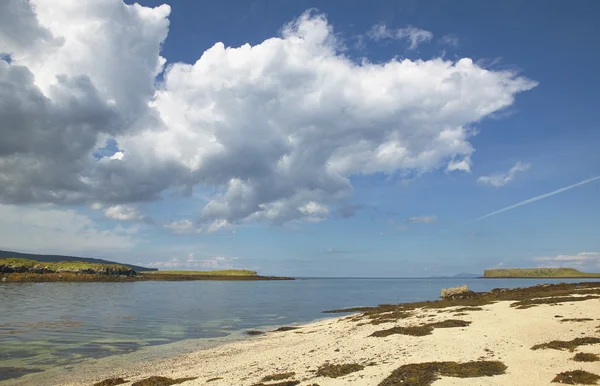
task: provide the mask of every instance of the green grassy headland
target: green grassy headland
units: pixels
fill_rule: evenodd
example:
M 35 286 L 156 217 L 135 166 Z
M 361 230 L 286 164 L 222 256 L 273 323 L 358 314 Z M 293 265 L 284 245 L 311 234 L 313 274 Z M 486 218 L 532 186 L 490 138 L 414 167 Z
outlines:
M 572 268 L 507 268 L 503 269 L 492 269 L 484 271 L 484 278 L 535 278 L 539 277 L 544 278 L 548 277 L 567 278 L 600 278 L 600 273 L 585 273 Z

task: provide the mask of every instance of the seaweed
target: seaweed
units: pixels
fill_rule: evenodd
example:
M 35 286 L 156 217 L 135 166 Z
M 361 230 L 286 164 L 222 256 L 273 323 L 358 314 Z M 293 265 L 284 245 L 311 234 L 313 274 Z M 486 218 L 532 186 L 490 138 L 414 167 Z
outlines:
M 128 382 L 122 378 L 111 378 L 94 384 L 93 386 L 116 386 Z
M 420 325 L 419 326 L 397 327 L 399 326 L 384 330 L 376 331 L 369 336 L 375 337 L 386 337 L 390 335 L 397 334 L 416 336 L 421 336 L 430 335 L 435 328 L 445 328 L 464 327 L 470 325 L 470 321 L 459 320 L 455 319 L 450 319 L 444 321 Z
M 221 377 L 216 377 L 214 378 L 209 379 L 205 382 L 209 383 L 207 382 L 212 382 L 214 381 L 224 379 Z
M 590 353 L 577 353 L 572 359 L 572 360 L 580 362 L 593 362 L 600 361 L 600 356 L 596 354 Z
M 545 349 L 566 350 L 573 351 L 579 346 L 583 345 L 600 344 L 600 338 L 592 337 L 579 337 L 581 338 L 576 338 L 570 341 L 562 341 L 556 340 L 541 344 L 538 344 L 531 347 L 532 350 Z
M 272 383 L 266 384 L 261 382 L 261 383 L 254 384 L 251 386 L 294 386 L 300 384 L 300 381 L 292 380 L 288 381 L 284 381 L 282 382 Z
M 187 381 L 196 379 L 196 377 L 181 378 L 175 379 L 159 376 L 151 376 L 151 377 L 135 382 L 130 386 L 169 386 L 182 383 Z
M 564 322 L 581 322 L 592 321 L 595 319 L 589 318 L 565 318 L 559 321 Z
M 298 329 L 302 328 L 301 327 L 289 326 L 283 326 L 278 328 L 273 332 L 281 332 L 290 331 Z
M 282 373 L 274 374 L 263 377 L 262 382 L 276 381 L 294 377 L 295 376 L 295 372 L 288 372 L 286 373 Z
M 360 307 L 348 309 L 325 311 L 329 313 L 340 312 L 361 312 L 361 317 L 366 317 L 372 320 L 390 319 L 398 319 L 410 316 L 410 311 L 418 309 L 440 309 L 452 307 L 475 308 L 501 301 L 513 301 L 520 304 L 513 305 L 519 309 L 523 309 L 540 304 L 554 304 L 566 301 L 582 301 L 599 297 L 598 296 L 586 297 L 572 297 L 568 295 L 579 294 L 587 294 L 600 295 L 600 282 L 584 282 L 580 283 L 541 284 L 532 287 L 509 289 L 498 288 L 488 292 L 475 292 L 468 298 L 448 298 L 435 301 L 426 301 L 400 304 L 396 305 L 382 305 L 375 307 Z M 545 301 L 539 298 L 546 298 Z
M 600 376 L 583 370 L 574 370 L 560 373 L 551 381 L 554 383 L 571 384 L 573 385 L 578 384 L 591 385 L 595 385 L 600 378 Z
M 317 369 L 316 375 L 322 377 L 336 378 L 340 377 L 359 371 L 363 370 L 365 366 L 356 363 L 346 364 L 334 364 L 326 363 L 321 366 Z
M 253 336 L 265 334 L 265 332 L 257 330 L 250 330 L 246 331 L 246 334 L 249 335 Z
M 476 361 L 472 362 L 461 363 L 453 362 L 431 362 L 410 364 L 404 365 L 393 371 L 391 375 L 381 382 L 378 386 L 391 386 L 400 384 L 410 386 L 426 386 L 430 385 L 439 378 L 439 375 L 452 377 L 469 378 L 499 375 L 504 374 L 507 367 L 502 362 L 496 361 Z

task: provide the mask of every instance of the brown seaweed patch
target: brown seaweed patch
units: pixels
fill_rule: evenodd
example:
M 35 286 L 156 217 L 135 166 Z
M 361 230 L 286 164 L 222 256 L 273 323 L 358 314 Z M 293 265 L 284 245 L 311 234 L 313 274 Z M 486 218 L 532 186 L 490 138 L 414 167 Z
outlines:
M 600 343 L 600 338 L 592 337 L 579 337 L 581 338 L 576 338 L 570 341 L 562 341 L 556 340 L 541 344 L 534 345 L 531 350 L 545 349 L 566 350 L 573 351 L 579 346 L 583 345 L 587 345 L 596 344 Z
M 262 379 L 262 382 L 276 381 L 291 378 L 295 376 L 295 372 L 289 372 L 285 373 L 282 373 L 274 374 L 266 376 Z
M 280 327 L 275 330 L 272 331 L 276 332 L 282 332 L 295 330 L 300 329 L 300 327 L 290 326 L 284 326 Z
M 559 321 L 564 322 L 581 322 L 592 321 L 595 319 L 589 318 L 565 318 Z
M 359 371 L 363 370 L 365 366 L 356 363 L 346 364 L 334 364 L 326 363 L 321 366 L 317 369 L 316 375 L 322 377 L 336 378 L 340 377 Z
M 127 381 L 122 378 L 111 378 L 94 384 L 93 386 L 115 386 L 123 384 L 127 382 Z
M 375 337 L 386 337 L 390 335 L 397 334 L 416 336 L 423 336 L 431 334 L 435 328 L 446 328 L 465 327 L 471 324 L 471 322 L 462 320 L 453 319 L 449 319 L 444 321 L 420 325 L 420 326 L 397 327 L 393 327 L 389 329 L 377 331 L 371 334 L 370 336 Z
M 264 334 L 265 332 L 257 330 L 249 330 L 245 332 L 247 333 L 245 334 L 253 336 L 260 335 Z
M 580 362 L 593 362 L 600 361 L 600 356 L 596 354 L 590 353 L 577 353 L 572 359 L 572 360 Z
M 560 373 L 551 381 L 554 383 L 571 384 L 573 385 L 578 384 L 591 385 L 595 385 L 600 378 L 600 376 L 583 370 L 574 370 Z
M 361 317 L 368 317 L 369 319 L 386 318 L 385 314 L 397 313 L 403 316 L 402 312 L 408 312 L 418 309 L 435 309 L 439 310 L 452 307 L 479 307 L 501 301 L 506 301 L 523 302 L 533 299 L 554 297 L 554 300 L 546 300 L 554 303 L 558 302 L 556 297 L 564 297 L 575 294 L 591 294 L 600 295 L 600 282 L 583 282 L 580 283 L 541 284 L 532 287 L 509 289 L 499 288 L 488 292 L 474 293 L 469 298 L 453 299 L 444 299 L 436 301 L 426 301 L 400 304 L 396 305 L 383 305 L 376 307 L 358 307 L 354 309 L 335 310 L 326 312 L 362 312 Z M 588 300 L 580 297 L 569 297 L 567 301 L 575 301 Z M 534 306 L 534 304 L 529 304 L 528 307 Z
M 590 296 L 565 296 L 537 298 L 529 299 L 525 299 L 511 304 L 511 307 L 515 307 L 518 309 L 530 308 L 530 307 L 543 304 L 556 304 L 568 302 L 584 301 L 592 299 L 599 299 L 599 296 L 588 295 Z
M 381 382 L 378 386 L 391 386 L 401 384 L 415 386 L 428 386 L 438 379 L 440 375 L 450 377 L 469 378 L 499 375 L 504 374 L 507 367 L 501 362 L 497 361 L 475 361 L 473 362 L 460 363 L 454 362 L 437 362 L 419 363 L 404 365 L 393 371 L 391 375 Z
M 153 376 L 133 383 L 132 386 L 169 386 L 183 383 L 190 380 L 194 380 L 197 378 L 195 377 L 181 378 L 175 379 L 159 376 Z

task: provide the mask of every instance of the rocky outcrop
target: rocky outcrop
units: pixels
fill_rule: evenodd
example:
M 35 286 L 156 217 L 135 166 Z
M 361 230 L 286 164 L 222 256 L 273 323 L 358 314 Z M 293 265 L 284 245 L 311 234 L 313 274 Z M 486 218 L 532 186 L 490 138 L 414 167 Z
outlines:
M 450 288 L 442 289 L 440 297 L 443 298 L 455 299 L 459 299 L 473 296 L 474 292 L 470 290 L 467 285 L 458 286 Z

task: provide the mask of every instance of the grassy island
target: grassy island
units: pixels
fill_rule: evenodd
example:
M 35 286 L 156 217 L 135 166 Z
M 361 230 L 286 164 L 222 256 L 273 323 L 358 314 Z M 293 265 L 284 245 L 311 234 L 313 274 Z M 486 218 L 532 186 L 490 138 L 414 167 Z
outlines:
M 121 264 L 100 264 L 83 261 L 44 262 L 20 258 L 0 258 L 0 281 L 5 282 L 99 282 L 162 281 L 216 280 L 239 280 L 243 281 L 258 280 L 291 280 L 292 278 L 282 277 L 260 276 L 256 271 L 246 270 L 183 271 L 153 271 L 137 272 L 129 267 Z
M 492 269 L 484 271 L 484 278 L 550 278 L 554 277 L 559 278 L 600 278 L 600 273 L 587 273 L 571 268 L 506 268 L 504 269 Z

